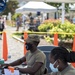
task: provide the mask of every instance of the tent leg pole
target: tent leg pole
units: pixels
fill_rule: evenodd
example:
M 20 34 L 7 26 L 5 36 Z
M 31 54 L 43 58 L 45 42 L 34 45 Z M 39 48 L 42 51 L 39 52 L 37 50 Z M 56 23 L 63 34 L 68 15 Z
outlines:
M 65 3 L 62 3 L 62 25 L 64 23 L 65 15 Z

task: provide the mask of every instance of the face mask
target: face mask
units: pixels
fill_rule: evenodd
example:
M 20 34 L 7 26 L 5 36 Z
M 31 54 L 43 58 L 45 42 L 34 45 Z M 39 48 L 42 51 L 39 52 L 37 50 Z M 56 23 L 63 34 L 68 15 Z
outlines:
M 26 49 L 29 50 L 32 48 L 32 44 L 28 43 L 26 43 Z
M 54 72 L 58 72 L 58 68 L 54 68 L 54 65 L 56 61 L 55 60 L 54 64 L 51 64 L 51 62 L 49 66 L 53 73 Z

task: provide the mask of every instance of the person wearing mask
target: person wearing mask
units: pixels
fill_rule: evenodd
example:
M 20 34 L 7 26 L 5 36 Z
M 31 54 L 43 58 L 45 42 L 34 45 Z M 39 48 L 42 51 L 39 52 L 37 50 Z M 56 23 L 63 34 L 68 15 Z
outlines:
M 24 62 L 26 62 L 27 66 L 27 68 L 22 68 L 16 67 L 14 68 L 19 70 L 19 72 L 26 74 L 26 73 L 30 75 L 40 75 L 44 74 L 44 72 L 46 65 L 46 56 L 45 55 L 41 50 L 37 49 L 38 43 L 39 45 L 40 40 L 39 36 L 38 36 L 34 34 L 30 35 L 29 35 L 27 39 L 28 40 L 24 40 L 26 41 L 25 47 L 26 45 L 26 48 L 28 51 L 25 56 L 13 62 L 8 64 L 6 64 L 2 65 L 7 67 L 10 66 L 16 66 L 22 64 Z
M 75 75 L 75 68 L 70 64 L 71 62 L 74 63 L 75 61 L 75 52 L 71 51 L 68 51 L 66 48 L 62 47 L 56 47 L 52 49 L 50 53 L 49 60 L 50 58 L 50 67 L 52 71 L 51 73 L 45 74 L 43 75 Z

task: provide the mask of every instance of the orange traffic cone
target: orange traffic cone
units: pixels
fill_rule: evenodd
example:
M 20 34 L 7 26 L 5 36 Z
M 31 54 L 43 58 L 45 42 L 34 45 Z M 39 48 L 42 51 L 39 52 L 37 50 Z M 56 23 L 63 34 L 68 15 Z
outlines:
M 58 34 L 56 32 L 54 35 L 54 45 L 57 46 L 58 46 Z
M 6 61 L 8 57 L 8 52 L 7 41 L 6 32 L 3 32 L 3 59 Z
M 24 40 L 26 40 L 28 37 L 28 33 L 26 32 L 24 32 Z M 24 56 L 27 52 L 25 45 L 26 42 L 24 41 Z
M 73 46 L 72 50 L 75 51 L 75 36 L 74 34 Z M 73 63 L 72 64 L 75 68 L 75 63 Z
M 73 49 L 71 50 L 75 51 L 75 34 L 74 36 L 73 45 Z

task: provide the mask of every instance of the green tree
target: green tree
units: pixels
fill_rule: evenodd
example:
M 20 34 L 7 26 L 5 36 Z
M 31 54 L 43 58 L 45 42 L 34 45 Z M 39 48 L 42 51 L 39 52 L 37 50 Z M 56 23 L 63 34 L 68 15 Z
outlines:
M 5 9 L 2 13 L 2 15 L 8 15 L 9 12 L 11 12 L 12 16 L 15 12 L 15 9 L 18 8 L 18 4 L 19 4 L 17 0 L 9 0 L 7 3 L 7 5 Z
M 53 3 L 47 2 L 47 4 L 57 7 L 58 10 L 58 6 L 59 7 L 63 4 L 61 3 Z M 65 7 L 66 12 L 68 12 L 70 8 L 69 5 L 69 3 L 67 3 L 66 2 Z

